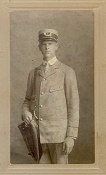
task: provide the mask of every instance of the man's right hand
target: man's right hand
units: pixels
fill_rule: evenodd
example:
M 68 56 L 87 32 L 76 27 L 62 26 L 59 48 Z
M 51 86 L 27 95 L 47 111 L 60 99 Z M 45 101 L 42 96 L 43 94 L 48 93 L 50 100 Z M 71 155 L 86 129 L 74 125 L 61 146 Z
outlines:
M 28 125 L 32 120 L 32 116 L 31 112 L 27 111 L 26 111 L 23 116 L 23 119 L 26 125 Z

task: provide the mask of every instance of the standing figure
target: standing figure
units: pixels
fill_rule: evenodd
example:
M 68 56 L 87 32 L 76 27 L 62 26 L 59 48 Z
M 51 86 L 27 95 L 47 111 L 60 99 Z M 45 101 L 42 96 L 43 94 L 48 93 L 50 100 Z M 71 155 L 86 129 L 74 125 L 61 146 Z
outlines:
M 78 137 L 79 115 L 79 98 L 76 78 L 74 70 L 66 65 L 62 63 L 57 59 L 56 55 L 56 51 L 58 48 L 58 32 L 53 29 L 47 29 L 39 31 L 39 49 L 42 53 L 43 57 L 43 61 L 40 66 L 30 71 L 27 84 L 27 88 L 25 100 L 23 104 L 23 119 L 27 125 L 29 124 L 33 118 L 33 113 L 36 119 L 36 123 L 39 127 L 40 142 L 42 146 L 43 153 L 39 163 L 44 164 L 68 164 L 68 154 L 72 151 L 74 144 L 74 140 Z M 35 78 L 37 83 L 35 84 Z

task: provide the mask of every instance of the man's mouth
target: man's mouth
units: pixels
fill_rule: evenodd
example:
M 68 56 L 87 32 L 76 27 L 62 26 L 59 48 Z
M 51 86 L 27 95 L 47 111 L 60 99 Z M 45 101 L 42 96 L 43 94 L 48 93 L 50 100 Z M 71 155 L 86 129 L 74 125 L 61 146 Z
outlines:
M 46 51 L 45 53 L 50 53 L 50 51 Z

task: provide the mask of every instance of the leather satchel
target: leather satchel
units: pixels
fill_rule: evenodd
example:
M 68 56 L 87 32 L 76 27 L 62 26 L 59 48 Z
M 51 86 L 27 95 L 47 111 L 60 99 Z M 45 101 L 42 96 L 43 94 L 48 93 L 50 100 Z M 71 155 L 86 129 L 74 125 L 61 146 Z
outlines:
M 39 161 L 42 155 L 42 148 L 40 142 L 38 130 L 38 127 L 35 121 L 33 119 L 26 127 L 25 122 L 23 122 L 19 125 L 18 126 L 19 129 L 22 135 L 28 149 L 29 153 L 36 162 L 37 163 L 39 163 Z

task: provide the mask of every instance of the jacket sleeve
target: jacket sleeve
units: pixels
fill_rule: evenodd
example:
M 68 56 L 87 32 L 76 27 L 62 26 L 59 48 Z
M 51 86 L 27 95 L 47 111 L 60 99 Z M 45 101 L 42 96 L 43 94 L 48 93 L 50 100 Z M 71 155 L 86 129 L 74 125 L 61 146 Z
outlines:
M 76 77 L 75 73 L 73 69 L 69 68 L 66 72 L 65 77 L 65 91 L 66 95 L 67 109 L 68 118 L 67 133 L 67 137 L 70 137 L 77 138 L 78 134 L 79 118 L 79 97 L 77 83 Z
M 24 116 L 27 111 L 30 111 L 30 105 L 31 97 L 33 93 L 34 81 L 34 77 L 33 73 L 34 75 L 33 71 L 34 72 L 32 69 L 29 73 L 27 83 L 27 87 L 25 99 L 23 103 L 22 110 L 22 115 Z

